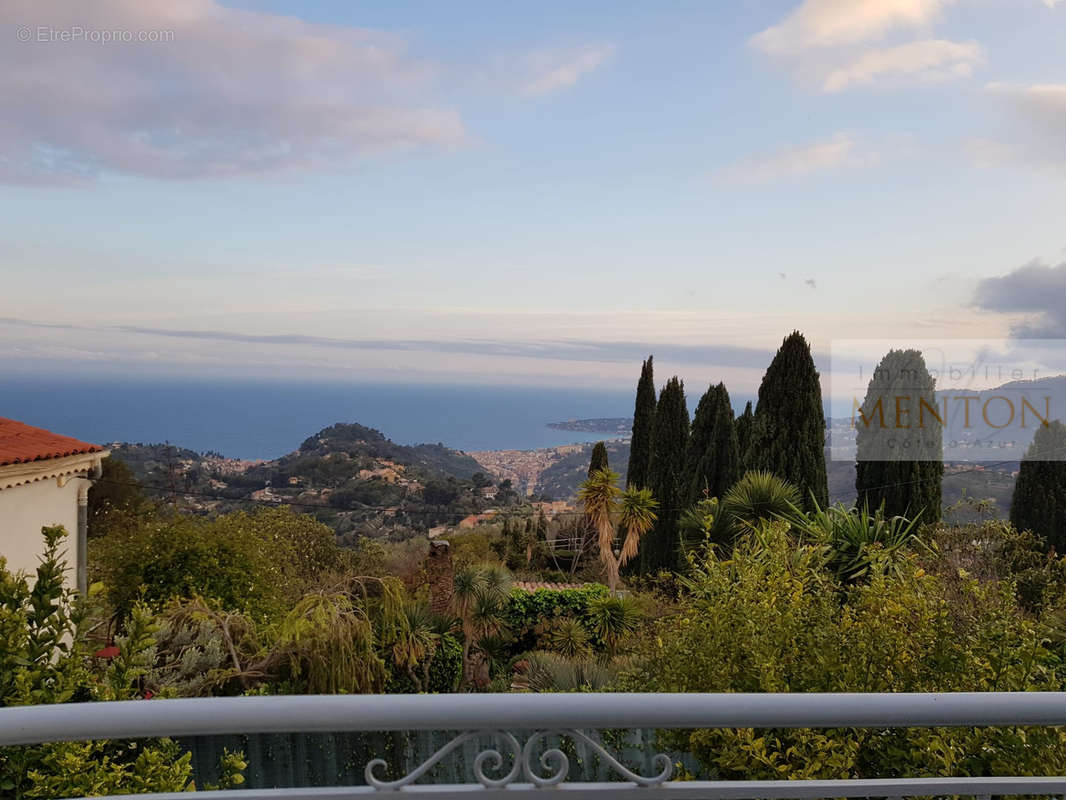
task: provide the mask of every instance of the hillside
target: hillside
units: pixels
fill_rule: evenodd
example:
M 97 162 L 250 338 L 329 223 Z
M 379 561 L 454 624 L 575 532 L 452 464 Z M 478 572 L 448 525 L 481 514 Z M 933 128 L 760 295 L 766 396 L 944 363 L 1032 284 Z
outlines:
M 484 510 L 487 501 L 480 490 L 487 482 L 478 463 L 472 457 L 439 444 L 398 445 L 377 430 L 350 423 L 337 423 L 307 438 L 296 451 L 271 461 L 246 461 L 227 459 L 216 453 L 200 453 L 166 444 L 140 444 L 118 443 L 112 446 L 113 457 L 126 463 L 138 480 L 154 490 L 153 495 L 193 512 L 222 512 L 246 506 L 249 502 L 287 504 L 312 512 L 343 534 L 372 522 L 379 533 L 394 529 L 424 530 L 437 524 L 454 523 L 466 515 Z M 495 503 L 507 502 L 512 495 L 500 491 Z

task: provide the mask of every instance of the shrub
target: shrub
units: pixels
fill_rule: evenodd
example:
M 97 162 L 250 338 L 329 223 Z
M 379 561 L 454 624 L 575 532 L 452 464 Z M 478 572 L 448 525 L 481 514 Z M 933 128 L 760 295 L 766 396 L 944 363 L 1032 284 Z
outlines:
M 554 620 L 566 617 L 576 620 L 591 632 L 589 607 L 592 601 L 607 594 L 607 588 L 601 584 L 592 584 L 585 587 L 560 590 L 538 589 L 532 593 L 515 589 L 510 593 L 503 617 L 507 628 L 515 639 L 514 652 L 519 653 L 536 648 L 538 638 Z M 593 636 L 592 646 L 602 646 L 602 641 Z
M 741 538 L 727 561 L 711 555 L 695 567 L 677 615 L 662 622 L 658 639 L 648 642 L 638 667 L 628 671 L 618 683 L 625 690 L 727 692 L 896 692 L 1026 690 L 1058 689 L 1062 684 L 1055 671 L 1061 657 L 1048 651 L 1043 628 L 1017 607 L 1012 581 L 979 581 L 971 577 L 950 586 L 937 575 L 924 571 L 913 555 L 894 572 L 875 564 L 864 584 L 841 585 L 828 566 L 824 547 L 793 543 L 781 523 Z M 881 731 L 833 730 L 705 730 L 673 735 L 673 745 L 692 751 L 706 769 L 725 778 L 820 778 L 961 775 L 990 775 L 1003 768 L 1015 774 L 1045 774 L 1066 768 L 1066 734 L 1059 729 L 1002 729 L 994 731 L 961 728 Z

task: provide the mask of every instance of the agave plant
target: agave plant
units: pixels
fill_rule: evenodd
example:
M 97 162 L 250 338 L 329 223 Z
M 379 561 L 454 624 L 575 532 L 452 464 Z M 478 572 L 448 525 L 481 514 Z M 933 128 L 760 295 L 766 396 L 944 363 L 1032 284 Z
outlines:
M 616 677 L 616 670 L 611 667 L 586 658 L 569 658 L 560 654 L 542 651 L 533 651 L 526 656 L 529 666 L 527 673 L 529 689 L 534 692 L 554 692 L 599 691 L 608 685 Z
M 918 541 L 915 532 L 918 525 L 920 514 L 911 520 L 901 516 L 885 517 L 883 507 L 871 513 L 866 505 L 861 508 L 848 508 L 841 503 L 822 510 L 815 502 L 813 511 L 807 515 L 792 514 L 793 528 L 806 538 L 825 547 L 827 552 L 827 565 L 844 582 L 854 582 L 867 575 L 876 564 L 892 570 L 899 564 L 897 556 Z

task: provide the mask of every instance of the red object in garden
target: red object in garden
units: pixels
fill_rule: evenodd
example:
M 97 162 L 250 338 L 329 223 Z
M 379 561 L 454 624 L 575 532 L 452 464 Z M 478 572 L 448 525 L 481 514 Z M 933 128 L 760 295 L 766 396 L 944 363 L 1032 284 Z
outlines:
M 94 657 L 105 659 L 112 659 L 118 656 L 120 652 L 118 646 L 111 644 L 101 649 L 94 653 Z

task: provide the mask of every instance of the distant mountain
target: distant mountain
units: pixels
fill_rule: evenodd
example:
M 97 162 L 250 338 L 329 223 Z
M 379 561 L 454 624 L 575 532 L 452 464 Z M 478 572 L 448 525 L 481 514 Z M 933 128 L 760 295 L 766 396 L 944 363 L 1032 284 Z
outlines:
M 586 443 L 578 450 L 566 454 L 546 468 L 539 475 L 535 491 L 538 494 L 547 495 L 558 500 L 568 500 L 576 497 L 582 482 L 588 477 L 587 473 L 594 443 Z M 608 466 L 614 471 L 620 474 L 620 484 L 624 486 L 630 450 L 629 441 L 612 440 L 605 442 L 608 453 Z
M 560 422 L 549 422 L 546 427 L 557 430 L 612 434 L 616 436 L 627 438 L 631 435 L 633 420 L 630 416 L 626 418 L 609 418 L 577 419 Z

